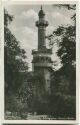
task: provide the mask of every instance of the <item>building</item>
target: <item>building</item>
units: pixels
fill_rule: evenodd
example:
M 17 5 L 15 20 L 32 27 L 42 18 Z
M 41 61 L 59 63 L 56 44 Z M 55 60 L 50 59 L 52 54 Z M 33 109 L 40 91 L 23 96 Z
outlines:
M 46 46 L 46 28 L 48 25 L 48 21 L 45 20 L 45 14 L 42 8 L 42 5 L 38 15 L 39 17 L 39 21 L 36 21 L 36 25 L 38 28 L 38 49 L 36 50 L 32 50 L 33 59 L 32 61 L 32 65 L 34 74 L 36 73 L 38 75 L 39 83 L 39 85 L 37 80 L 37 82 L 35 91 L 36 95 L 36 98 L 38 98 L 39 103 L 40 101 L 39 105 L 42 101 L 43 105 L 44 103 L 48 103 L 48 99 L 47 99 L 50 94 L 50 83 L 52 67 L 52 63 L 53 63 L 51 59 L 52 51 L 52 49 L 48 49 Z M 42 80 L 43 78 L 43 82 Z
M 44 85 L 45 83 L 45 90 L 49 92 L 50 92 L 50 78 L 52 67 L 52 63 L 53 63 L 51 59 L 52 49 L 48 49 L 46 46 L 46 28 L 48 25 L 48 21 L 45 20 L 45 14 L 42 8 L 42 7 L 41 5 L 41 10 L 40 10 L 38 15 L 39 17 L 39 21 L 36 21 L 36 25 L 38 28 L 38 49 L 36 50 L 32 50 L 33 59 L 32 62 L 33 71 L 36 72 L 41 72 L 41 74 L 43 74 L 45 80 Z

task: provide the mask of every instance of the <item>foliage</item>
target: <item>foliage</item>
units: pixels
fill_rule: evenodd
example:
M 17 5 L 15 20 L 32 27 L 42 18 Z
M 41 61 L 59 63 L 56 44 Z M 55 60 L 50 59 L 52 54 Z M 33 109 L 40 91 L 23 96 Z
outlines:
M 64 26 L 60 26 L 54 31 L 53 32 L 48 38 L 50 40 L 50 44 L 53 48 L 54 42 L 52 39 L 56 37 L 55 43 L 59 44 L 58 45 L 58 48 L 57 55 L 60 59 L 61 61 L 62 67 L 55 72 L 52 73 L 51 82 L 51 97 L 50 101 L 51 109 L 54 113 L 55 114 L 51 113 L 56 117 L 61 117 L 65 118 L 70 117 L 75 119 L 76 109 L 76 77 L 76 64 L 75 66 L 76 60 L 76 24 L 75 26 L 76 18 L 76 14 L 74 14 L 71 18 L 73 19 L 74 23 L 74 25 Z M 60 4 L 59 7 L 65 7 L 69 9 L 70 10 L 74 10 L 76 9 L 76 5 L 71 5 L 73 6 L 68 5 L 64 5 L 64 6 Z
M 74 26 L 71 26 L 67 27 L 59 27 L 56 31 L 52 32 L 58 36 L 61 36 L 61 42 L 59 44 L 59 49 L 57 53 L 58 57 L 59 56 L 61 60 L 61 62 L 63 65 L 64 66 L 70 64 L 68 65 L 73 65 L 74 62 L 75 64 L 76 56 L 76 41 L 75 43 L 76 37 L 76 30 Z
M 55 6 L 62 8 L 63 7 L 68 9 L 69 10 L 76 10 L 76 4 L 57 4 L 58 5 L 54 4 L 56 5 L 52 5 Z
M 61 69 L 52 74 L 51 83 L 51 99 L 50 97 L 51 110 L 53 111 L 54 115 L 54 116 L 60 118 L 58 117 L 66 118 L 70 117 L 75 119 L 76 107 L 76 97 L 75 99 L 76 93 L 76 86 L 75 81 L 76 83 L 75 79 L 76 75 L 75 76 L 75 71 L 71 69 L 67 69 L 61 68 Z
M 23 84 L 26 77 L 25 76 L 26 72 L 27 74 L 28 68 L 28 63 L 26 61 L 26 53 L 24 49 L 21 49 L 21 48 L 19 44 L 19 42 L 11 32 L 9 28 L 8 29 L 8 25 L 12 22 L 13 18 L 13 16 L 9 15 L 7 11 L 5 9 L 4 14 L 4 63 L 5 79 L 5 105 L 6 103 L 5 108 L 8 108 L 9 107 L 9 110 L 13 111 L 16 110 L 16 112 L 19 108 L 17 107 L 21 107 L 23 106 L 18 106 L 18 104 L 21 104 L 17 102 L 16 95 L 18 91 L 18 90 L 22 84 Z M 11 104 L 12 103 L 14 104 Z M 9 103 L 9 106 L 8 105 Z

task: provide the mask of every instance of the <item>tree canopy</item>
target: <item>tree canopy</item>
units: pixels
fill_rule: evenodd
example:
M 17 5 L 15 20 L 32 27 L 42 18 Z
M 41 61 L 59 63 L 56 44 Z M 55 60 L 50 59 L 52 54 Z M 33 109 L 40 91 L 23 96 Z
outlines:
M 14 97 L 15 99 L 16 95 L 22 84 L 24 84 L 25 78 L 26 78 L 26 74 L 28 71 L 28 64 L 27 60 L 26 51 L 24 49 L 23 50 L 19 44 L 19 42 L 12 33 L 8 27 L 9 24 L 13 21 L 14 17 L 9 14 L 8 13 L 5 9 L 4 11 L 4 64 L 5 80 L 5 97 L 6 101 L 5 101 L 7 105 L 6 104 L 6 108 L 10 108 L 12 111 L 12 107 L 11 107 L 12 105 L 7 102 L 11 101 L 9 102 L 14 102 Z M 17 105 L 17 102 L 16 103 Z M 15 105 L 14 106 L 15 108 Z
M 48 38 L 50 42 L 50 46 L 53 47 L 55 42 L 57 45 L 58 44 L 57 56 L 60 58 L 60 61 L 62 65 L 58 70 L 52 73 L 51 82 L 51 93 L 52 91 L 51 98 L 51 103 L 54 105 L 50 108 L 52 108 L 53 112 L 55 112 L 55 116 L 59 117 L 60 116 L 64 117 L 68 116 L 73 117 L 75 118 L 76 108 L 76 76 L 76 22 L 76 15 L 74 11 L 74 15 L 72 15 L 71 19 L 72 19 L 74 23 L 71 25 L 64 26 L 64 25 L 59 26 L 55 31 L 46 38 Z M 77 5 L 63 5 L 59 4 L 61 5 L 55 5 L 62 8 L 63 7 L 70 10 L 74 10 L 75 12 L 76 6 Z M 54 42 L 54 38 L 56 38 L 56 39 Z

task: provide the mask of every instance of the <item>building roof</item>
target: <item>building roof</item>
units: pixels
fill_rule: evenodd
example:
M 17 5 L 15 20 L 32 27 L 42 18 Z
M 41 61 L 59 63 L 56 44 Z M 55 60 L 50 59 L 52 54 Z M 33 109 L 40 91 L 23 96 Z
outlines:
M 41 8 L 38 15 L 41 17 L 45 15 L 45 14 L 42 8 L 42 6 L 41 4 Z

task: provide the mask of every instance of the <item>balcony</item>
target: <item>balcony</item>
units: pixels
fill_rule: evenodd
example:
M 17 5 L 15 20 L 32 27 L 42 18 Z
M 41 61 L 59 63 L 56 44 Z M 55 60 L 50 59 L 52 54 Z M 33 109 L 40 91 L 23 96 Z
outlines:
M 42 21 L 44 20 L 40 21 L 36 21 L 36 25 L 37 27 L 40 26 L 48 26 L 48 24 L 49 26 L 48 21 L 44 21 L 46 20 Z
M 42 49 L 38 50 L 34 49 L 33 51 L 32 49 L 32 56 L 34 54 L 38 54 L 43 53 L 46 54 L 44 53 L 48 54 L 52 54 L 52 49 Z
M 45 56 L 36 56 L 35 58 L 34 56 L 32 63 L 53 63 L 53 60 L 52 62 L 51 57 Z
M 52 63 L 34 63 L 34 67 L 52 67 Z

